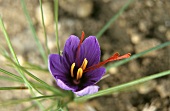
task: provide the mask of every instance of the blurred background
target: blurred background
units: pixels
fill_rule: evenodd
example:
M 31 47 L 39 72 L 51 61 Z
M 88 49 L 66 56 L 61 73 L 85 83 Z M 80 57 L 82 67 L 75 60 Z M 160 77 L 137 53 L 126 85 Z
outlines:
M 129 52 L 135 54 L 141 52 L 170 40 L 170 0 L 135 0 L 125 11 L 106 31 L 98 40 L 100 44 L 102 53 L 101 60 L 104 60 L 110 57 L 113 53 L 118 52 L 122 55 Z M 82 104 L 77 104 L 73 103 L 69 104 L 69 111 L 170 111 L 170 76 L 166 76 L 155 80 L 150 81 L 144 84 L 136 86 L 135 87 L 124 92 L 101 97 L 96 98 Z M 61 49 L 63 49 L 65 42 L 71 34 L 73 34 L 80 37 L 83 30 L 87 38 L 89 35 L 96 35 L 101 29 L 110 19 L 114 15 L 129 1 L 127 0 L 59 0 L 59 19 L 58 23 L 59 31 L 59 38 Z M 21 64 L 27 62 L 39 65 L 43 67 L 44 66 L 43 61 L 37 47 L 25 16 L 21 6 L 20 0 L 0 0 L 0 14 L 4 20 L 5 26 L 10 37 L 15 51 Z M 166 47 L 147 54 L 137 59 L 131 61 L 121 66 L 114 68 L 112 68 L 106 73 L 111 75 L 99 82 L 100 89 L 105 89 L 143 77 L 170 69 L 170 47 Z M 54 0 L 43 0 L 43 7 L 46 30 L 47 28 L 48 43 L 51 53 L 57 53 L 55 37 L 54 7 Z M 30 15 L 41 43 L 45 44 L 44 34 L 42 25 L 40 8 L 38 0 L 25 0 Z M 29 97 L 29 91 L 23 90 L 18 90 L 16 91 L 0 91 L 0 101 L 14 100 L 18 98 L 25 98 Z M 28 103 L 19 104 L 5 107 L 0 107 L 0 111 L 17 111 L 22 110 L 32 104 L 27 102 Z M 53 78 L 49 72 L 41 72 L 35 71 L 36 76 L 42 79 L 53 86 Z M 6 66 L 7 62 L 0 54 L 0 67 L 12 72 L 12 68 Z M 2 32 L 0 30 L 0 45 L 9 50 Z M 14 86 L 18 83 L 8 82 L 10 81 L 0 80 L 0 86 Z M 4 75 L 1 72 L 0 75 Z

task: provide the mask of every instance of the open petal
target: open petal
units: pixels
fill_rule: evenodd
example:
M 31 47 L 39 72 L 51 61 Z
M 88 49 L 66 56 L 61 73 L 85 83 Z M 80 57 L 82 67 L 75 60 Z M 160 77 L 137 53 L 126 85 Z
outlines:
M 85 96 L 83 95 L 93 94 L 97 92 L 98 92 L 99 87 L 97 86 L 94 85 L 86 87 L 85 88 L 79 91 L 75 92 L 74 93 L 79 96 Z
M 90 36 L 84 40 L 81 47 L 81 52 L 82 50 L 81 55 L 83 59 L 86 58 L 87 58 L 88 62 L 87 68 L 89 66 L 91 66 L 98 63 L 100 60 L 100 47 L 98 41 L 95 36 Z
M 68 76 L 65 74 L 68 74 L 68 70 L 63 66 L 63 57 L 57 54 L 50 54 L 48 60 L 48 68 L 51 74 L 56 78 L 60 77 L 60 76 L 64 77 Z
M 77 36 L 71 35 L 67 41 L 66 41 L 63 52 L 63 56 L 65 65 L 65 67 L 70 68 L 71 65 L 74 61 L 75 63 L 76 54 L 78 45 L 80 40 L 79 39 Z
M 84 81 L 83 87 L 90 86 L 88 85 L 93 85 L 101 79 L 104 74 L 105 74 L 106 70 L 104 67 L 101 67 L 96 69 L 85 73 L 83 77 L 83 83 Z
M 56 80 L 58 86 L 63 89 L 66 90 L 72 90 L 74 89 L 70 87 L 65 84 L 64 82 L 59 79 Z

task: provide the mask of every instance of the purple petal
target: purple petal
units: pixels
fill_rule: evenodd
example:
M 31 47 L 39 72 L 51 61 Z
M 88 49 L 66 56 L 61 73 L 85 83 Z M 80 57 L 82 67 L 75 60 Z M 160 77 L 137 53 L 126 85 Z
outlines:
M 98 92 L 99 87 L 97 86 L 94 85 L 86 87 L 85 88 L 79 91 L 75 92 L 74 93 L 79 96 L 85 96 L 83 95 L 93 94 L 97 92 Z
M 69 74 L 68 70 L 63 66 L 63 57 L 57 54 L 50 54 L 48 60 L 48 68 L 51 74 L 56 78 L 60 77 L 58 76 L 66 77 L 66 74 Z
M 88 36 L 90 37 L 86 38 L 82 44 L 81 49 L 81 50 L 84 52 L 80 54 L 83 56 L 83 60 L 85 57 L 88 61 L 88 63 L 87 67 L 91 66 L 98 63 L 100 60 L 100 47 L 98 41 L 95 36 Z
M 70 68 L 71 64 L 75 62 L 76 54 L 78 45 L 80 40 L 79 39 L 79 38 L 73 35 L 72 34 L 66 42 L 64 47 L 63 54 L 64 62 L 67 68 Z
M 71 76 L 69 71 L 71 70 L 69 68 L 69 70 L 65 68 L 64 65 L 63 61 L 63 57 L 57 54 L 50 54 L 49 57 L 48 65 L 50 73 L 51 73 L 56 80 L 58 85 L 59 86 L 63 89 L 67 90 L 71 90 L 68 88 L 71 88 L 75 90 L 79 87 L 77 85 L 76 87 L 73 83 L 72 85 L 71 79 Z
M 73 88 L 71 88 L 64 83 L 64 82 L 59 79 L 55 80 L 57 81 L 57 85 L 61 88 L 65 90 L 73 90 Z
M 103 67 L 99 67 L 101 68 L 98 68 L 94 70 L 88 72 L 84 74 L 83 78 L 84 80 L 84 84 L 83 85 L 84 87 L 88 86 L 93 85 L 99 81 L 105 73 L 106 71 L 107 70 Z

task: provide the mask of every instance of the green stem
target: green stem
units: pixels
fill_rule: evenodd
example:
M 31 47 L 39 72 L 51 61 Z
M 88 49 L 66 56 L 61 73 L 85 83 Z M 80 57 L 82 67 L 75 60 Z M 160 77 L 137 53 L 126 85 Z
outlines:
M 86 101 L 86 100 L 101 96 L 107 95 L 113 93 L 122 91 L 124 89 L 132 87 L 135 85 L 137 85 L 148 81 L 151 80 L 162 77 L 163 76 L 169 75 L 170 74 L 170 70 L 169 70 L 159 73 L 149 76 L 138 79 L 127 83 L 123 84 L 110 88 L 103 90 L 100 91 L 94 94 L 81 97 L 75 98 L 76 103 L 77 102 Z
M 29 88 L 24 86 L 20 86 L 18 87 L 0 87 L 0 90 L 22 90 L 27 89 Z
M 30 101 L 34 100 L 45 99 L 55 98 L 57 96 L 55 95 L 48 95 L 46 96 L 40 96 L 36 97 L 28 98 L 17 100 L 13 100 L 6 102 L 2 102 L 1 101 L 0 106 L 4 106 L 12 104 L 17 104 Z
M 112 17 L 105 25 L 97 34 L 96 37 L 99 38 L 100 38 L 102 34 L 106 31 L 113 22 L 126 10 L 124 9 L 127 9 L 130 4 L 131 4 L 133 0 L 129 0 L 118 12 L 117 14 L 112 16 Z
M 58 52 L 59 56 L 60 54 L 60 47 L 59 43 L 58 30 L 58 0 L 54 0 L 54 7 L 55 19 L 56 33 L 56 41 Z
M 112 67 L 116 67 L 126 63 L 130 61 L 131 60 L 135 59 L 142 56 L 143 55 L 148 53 L 162 48 L 170 45 L 170 41 L 164 43 L 149 49 L 139 53 L 131 56 L 130 58 L 119 61 L 113 64 L 109 65 L 106 67 L 107 71 Z
M 34 38 L 36 42 L 36 44 L 38 48 L 45 63 L 47 66 L 47 56 L 45 52 L 44 51 L 42 44 L 41 44 L 39 39 L 38 38 L 36 34 L 36 32 L 31 19 L 29 15 L 28 11 L 26 7 L 25 0 L 20 0 L 22 5 L 23 10 L 27 20 L 29 23 L 30 28 L 32 32 Z
M 45 44 L 47 52 L 48 55 L 50 52 L 49 48 L 48 47 L 48 42 L 46 30 L 44 20 L 44 15 L 42 5 L 42 0 L 39 0 L 41 11 L 41 15 L 43 27 L 45 39 Z

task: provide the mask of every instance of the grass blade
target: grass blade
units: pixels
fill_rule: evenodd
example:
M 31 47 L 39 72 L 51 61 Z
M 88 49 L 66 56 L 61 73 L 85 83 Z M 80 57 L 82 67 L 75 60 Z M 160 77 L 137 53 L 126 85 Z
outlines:
M 112 67 L 116 67 L 126 63 L 130 61 L 131 60 L 135 59 L 142 56 L 143 55 L 148 53 L 162 48 L 170 45 L 170 41 L 164 43 L 149 49 L 134 55 L 133 55 L 129 58 L 119 61 L 107 66 L 106 69 L 108 70 Z
M 133 2 L 133 0 L 129 0 L 118 12 L 116 15 L 112 16 L 112 17 L 105 25 L 97 34 L 96 37 L 99 38 L 100 38 L 102 34 L 106 31 L 113 22 L 126 10 L 124 9 L 127 9 L 129 5 Z
M 4 35 L 9 48 L 14 60 L 16 64 L 20 66 L 19 62 L 13 48 L 9 37 L 6 31 L 2 18 L 0 16 L 0 27 Z M 27 86 L 31 89 L 32 87 L 29 83 L 23 72 L 19 69 L 17 67 L 17 70 L 24 81 Z
M 6 102 L 0 103 L 0 106 L 5 106 L 13 104 L 17 104 L 25 102 L 30 102 L 28 101 L 36 100 L 45 99 L 56 98 L 56 95 L 48 95 L 46 96 L 40 96 L 36 97 L 28 98 L 17 100 L 13 100 Z
M 0 87 L 0 90 L 22 90 L 27 89 L 29 88 L 24 86 L 20 86 L 18 87 Z
M 28 11 L 26 7 L 25 0 L 20 0 L 22 5 L 23 10 L 25 14 L 27 20 L 29 24 L 31 30 L 33 34 L 33 36 L 36 42 L 38 48 L 45 63 L 47 66 L 47 56 L 45 52 L 44 51 L 43 47 L 38 38 L 34 27 L 31 19 L 29 15 Z
M 107 95 L 112 93 L 119 92 L 127 88 L 132 87 L 135 85 L 137 85 L 148 81 L 151 80 L 162 77 L 163 76 L 170 75 L 170 70 L 169 70 L 155 74 L 145 77 L 139 79 L 123 84 L 110 88 L 103 90 L 100 91 L 94 94 L 81 97 L 75 98 L 75 100 L 76 102 L 85 101 L 89 99 L 90 99 L 101 96 Z
M 48 42 L 46 30 L 44 21 L 44 17 L 42 5 L 42 0 L 39 0 L 39 1 L 41 12 L 42 23 L 44 32 L 45 40 L 45 44 L 47 52 L 48 55 L 50 52 L 50 51 L 48 47 Z
M 59 56 L 60 54 L 60 48 L 59 43 L 58 30 L 58 0 L 54 0 L 54 7 L 55 19 L 56 33 L 56 41 L 58 52 Z
M 15 79 L 19 81 L 23 81 L 24 80 L 20 77 L 12 73 L 5 70 L 1 68 L 0 67 L 0 72 L 1 72 Z

